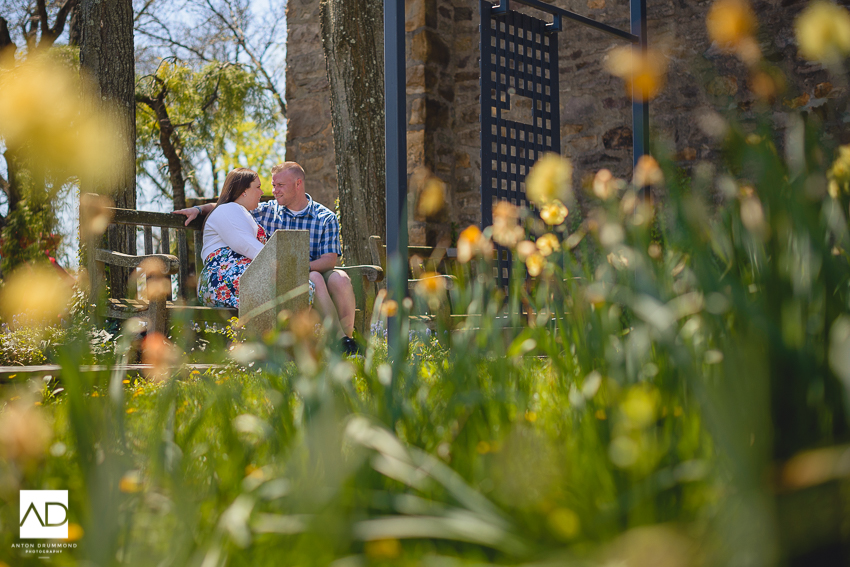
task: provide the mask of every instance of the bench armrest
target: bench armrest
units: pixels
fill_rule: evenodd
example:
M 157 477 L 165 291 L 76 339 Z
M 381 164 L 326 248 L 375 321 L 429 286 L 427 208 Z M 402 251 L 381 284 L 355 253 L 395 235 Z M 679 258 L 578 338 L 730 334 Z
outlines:
M 179 272 L 179 261 L 176 256 L 168 254 L 130 255 L 125 254 L 102 249 L 97 249 L 95 252 L 95 260 L 105 264 L 129 268 L 136 268 L 145 260 L 151 258 L 159 259 L 165 264 L 168 276 Z
M 358 265 L 356 266 L 338 266 L 334 267 L 335 270 L 339 270 L 347 273 L 352 278 L 359 276 L 365 277 L 370 282 L 381 282 L 384 278 L 384 271 L 380 266 L 372 265 Z

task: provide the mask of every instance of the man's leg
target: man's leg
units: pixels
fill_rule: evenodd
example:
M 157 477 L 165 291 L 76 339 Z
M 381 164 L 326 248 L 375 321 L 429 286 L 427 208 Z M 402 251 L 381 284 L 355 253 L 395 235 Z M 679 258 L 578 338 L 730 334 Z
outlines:
M 354 328 L 355 311 L 356 303 L 353 287 L 349 276 L 344 272 L 333 270 L 323 273 L 327 284 L 327 288 L 335 305 L 339 320 L 343 333 L 351 338 Z
M 340 332 L 341 327 L 336 307 L 328 291 L 325 280 L 322 274 L 311 270 L 310 275 L 310 280 L 315 284 L 314 306 L 322 316 L 325 321 L 326 325 L 338 332 Z

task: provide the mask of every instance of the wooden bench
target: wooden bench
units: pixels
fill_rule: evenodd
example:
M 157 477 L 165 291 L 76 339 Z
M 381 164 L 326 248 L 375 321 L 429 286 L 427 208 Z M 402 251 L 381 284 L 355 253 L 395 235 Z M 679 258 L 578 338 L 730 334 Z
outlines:
M 457 249 L 435 246 L 408 245 L 408 292 L 413 293 L 415 287 L 421 280 L 420 276 L 427 272 L 436 273 L 445 280 L 445 286 L 448 291 L 454 287 L 455 277 L 445 273 L 452 270 L 457 260 Z M 372 264 L 381 266 L 386 271 L 386 261 L 387 247 L 382 241 L 380 236 L 372 235 L 369 241 Z M 413 315 L 413 318 L 421 320 L 427 323 L 431 322 L 435 314 L 427 312 Z M 448 311 L 443 315 L 449 315 L 451 310 L 450 302 L 445 302 L 442 307 Z M 374 286 L 376 293 L 378 288 L 385 288 L 385 284 L 377 282 Z
M 99 316 L 118 319 L 140 317 L 148 319 L 151 329 L 165 333 L 168 321 L 177 316 L 195 321 L 223 323 L 238 315 L 238 309 L 200 306 L 196 291 L 197 275 L 203 264 L 201 253 L 203 246 L 203 219 L 200 215 L 185 227 L 185 216 L 172 214 L 114 208 L 108 208 L 107 213 L 113 215 L 105 237 L 107 248 L 95 248 L 88 258 L 90 285 L 90 304 L 97 304 Z M 171 275 L 177 275 L 175 299 L 171 284 L 163 297 L 150 300 L 138 297 L 131 288 L 126 287 L 127 278 L 111 278 L 112 284 L 107 297 L 104 288 L 106 281 L 106 267 L 136 271 L 148 258 L 161 261 L 163 275 L 171 283 Z M 383 280 L 383 269 L 379 266 L 366 265 L 361 266 L 337 267 L 349 275 L 354 286 L 360 323 L 362 329 L 366 311 L 364 285 L 374 284 Z M 119 236 L 117 226 L 132 226 L 134 235 L 143 237 L 144 254 L 131 255 L 114 252 Z

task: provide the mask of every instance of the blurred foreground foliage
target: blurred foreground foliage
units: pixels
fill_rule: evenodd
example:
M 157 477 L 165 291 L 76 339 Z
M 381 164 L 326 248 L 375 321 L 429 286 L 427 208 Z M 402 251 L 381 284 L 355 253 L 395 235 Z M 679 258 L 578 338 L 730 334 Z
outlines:
M 42 560 L 10 547 L 17 539 L 20 488 L 69 490 L 69 549 L 52 557 L 56 565 L 453 565 L 468 564 L 563 565 L 846 565 L 850 560 L 850 436 L 847 405 L 850 385 L 850 149 L 829 147 L 816 114 L 790 115 L 780 135 L 766 105 L 760 119 L 742 125 L 719 115 L 706 116 L 702 126 L 723 147 L 724 163 L 701 163 L 686 177 L 663 156 L 641 159 L 630 183 L 600 170 L 581 201 L 571 191 L 572 166 L 557 155 L 542 158 L 526 182 L 532 210 L 499 204 L 491 227 L 460 232 L 454 286 L 424 271 L 413 298 L 398 303 L 379 296 L 365 357 L 342 359 L 316 331 L 317 320 L 308 313 L 283 319 L 281 329 L 258 340 L 242 341 L 236 327 L 202 335 L 185 321 L 175 321 L 170 341 L 130 319 L 116 337 L 94 337 L 60 299 L 71 295 L 48 269 L 12 276 L 0 295 L 5 340 L 49 341 L 49 358 L 62 365 L 61 380 L 10 380 L 0 418 L 0 558 L 10 565 L 40 565 Z M 743 0 L 717 2 L 708 32 L 758 76 L 762 61 L 752 16 Z M 799 24 L 800 39 L 827 38 L 836 45 L 807 44 L 809 56 L 831 66 L 850 49 L 834 38 L 850 38 L 850 24 L 817 4 Z M 664 69 L 638 58 L 618 57 L 615 72 L 650 98 L 659 89 Z M 83 374 L 81 365 L 97 360 L 126 364 L 140 358 L 154 369 L 142 378 L 115 369 Z M 494 247 L 509 249 L 515 258 L 507 293 L 492 275 Z M 382 329 L 394 314 L 402 315 L 397 338 L 405 352 L 389 361 Z M 173 370 L 186 359 L 222 362 L 205 373 Z M 404 315 L 433 313 L 433 328 L 424 329 Z M 766 102 L 778 85 L 763 90 Z
M 166 370 L 143 380 L 118 373 L 82 374 L 79 364 L 92 359 L 88 339 L 68 340 L 55 348 L 63 380 L 12 385 L 1 425 L 3 525 L 15 528 L 19 488 L 69 489 L 73 548 L 53 559 L 58 564 L 200 565 L 403 564 L 437 563 L 690 565 L 837 564 L 847 561 L 847 405 L 850 370 L 847 151 L 821 147 L 817 120 L 796 117 L 781 140 L 766 126 L 748 132 L 722 120 L 728 167 L 700 165 L 690 179 L 652 161 L 643 161 L 635 175 L 664 200 L 642 195 L 636 186 L 602 172 L 593 183 L 583 215 L 575 212 L 574 196 L 555 185 L 566 182 L 565 168 L 549 162 L 538 192 L 545 223 L 528 211 L 501 208 L 493 228 L 461 233 L 456 286 L 421 283 L 413 302 L 378 304 L 373 330 L 381 331 L 386 313 L 437 312 L 434 331 L 405 322 L 398 332 L 412 338 L 407 359 L 388 362 L 382 333 L 376 332 L 363 359 L 343 359 L 324 343 L 309 315 L 294 317 L 262 341 L 242 342 L 231 330 L 200 352 L 192 327 L 176 322 L 172 341 L 143 339 L 126 327 L 113 344 L 117 362 L 141 358 Z M 496 284 L 489 258 L 494 240 L 512 249 L 516 258 L 508 295 Z M 228 366 L 203 373 L 167 373 L 184 352 L 197 359 L 229 359 Z M 8 554 L 16 529 L 3 529 L 0 553 Z M 16 565 L 39 562 L 13 552 L 5 562 Z M 712 193 L 722 202 L 718 208 L 706 203 Z

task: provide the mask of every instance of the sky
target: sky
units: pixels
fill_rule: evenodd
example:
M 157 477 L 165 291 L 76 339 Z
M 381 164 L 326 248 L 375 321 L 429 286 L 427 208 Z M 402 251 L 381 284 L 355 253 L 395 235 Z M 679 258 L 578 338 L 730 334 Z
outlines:
M 267 55 L 268 65 L 272 69 L 276 89 L 285 97 L 285 83 L 284 68 L 286 49 L 285 0 L 252 0 L 248 5 L 252 14 L 246 34 L 252 40 L 256 38 L 261 41 L 268 39 L 273 44 Z M 57 208 L 60 231 L 63 235 L 63 244 L 57 256 L 61 265 L 74 269 L 77 265 L 78 188 L 70 185 L 61 192 Z M 166 22 L 168 28 L 175 30 L 172 38 L 182 43 L 203 26 L 205 15 L 191 8 L 191 4 L 185 0 L 159 0 L 160 20 Z M 137 30 L 134 40 L 137 52 L 143 56 L 137 64 L 137 73 L 150 71 L 150 67 L 155 67 L 159 58 L 167 53 L 155 40 Z M 141 210 L 160 211 L 171 211 L 170 200 L 161 194 L 149 181 L 140 178 L 137 187 L 137 208 Z M 20 12 L 22 4 L 11 0 L 0 0 L 0 14 L 10 21 L 13 33 L 18 30 L 12 16 L 16 10 Z M 199 183 L 208 188 L 212 185 L 212 173 L 211 166 L 198 170 Z M 0 190 L 0 215 L 8 215 L 8 205 L 4 194 Z M 272 26 L 269 22 L 278 22 L 274 37 L 264 38 L 262 34 L 267 33 Z M 5 178 L 8 174 L 5 160 L 0 157 L 0 172 Z M 138 14 L 146 0 L 134 0 L 134 11 Z M 57 44 L 68 43 L 67 25 L 66 30 L 58 40 Z M 155 22 L 147 28 L 156 31 L 162 30 Z M 242 62 L 250 62 L 243 52 L 238 59 Z M 192 57 L 189 52 L 184 51 L 178 55 L 184 58 Z M 13 38 L 19 46 L 24 43 L 20 37 Z M 0 155 L 6 149 L 0 138 Z M 193 196 L 193 192 L 187 183 L 187 196 Z M 143 23 L 137 17 L 137 29 Z M 207 45 L 214 49 L 216 45 L 210 41 Z

